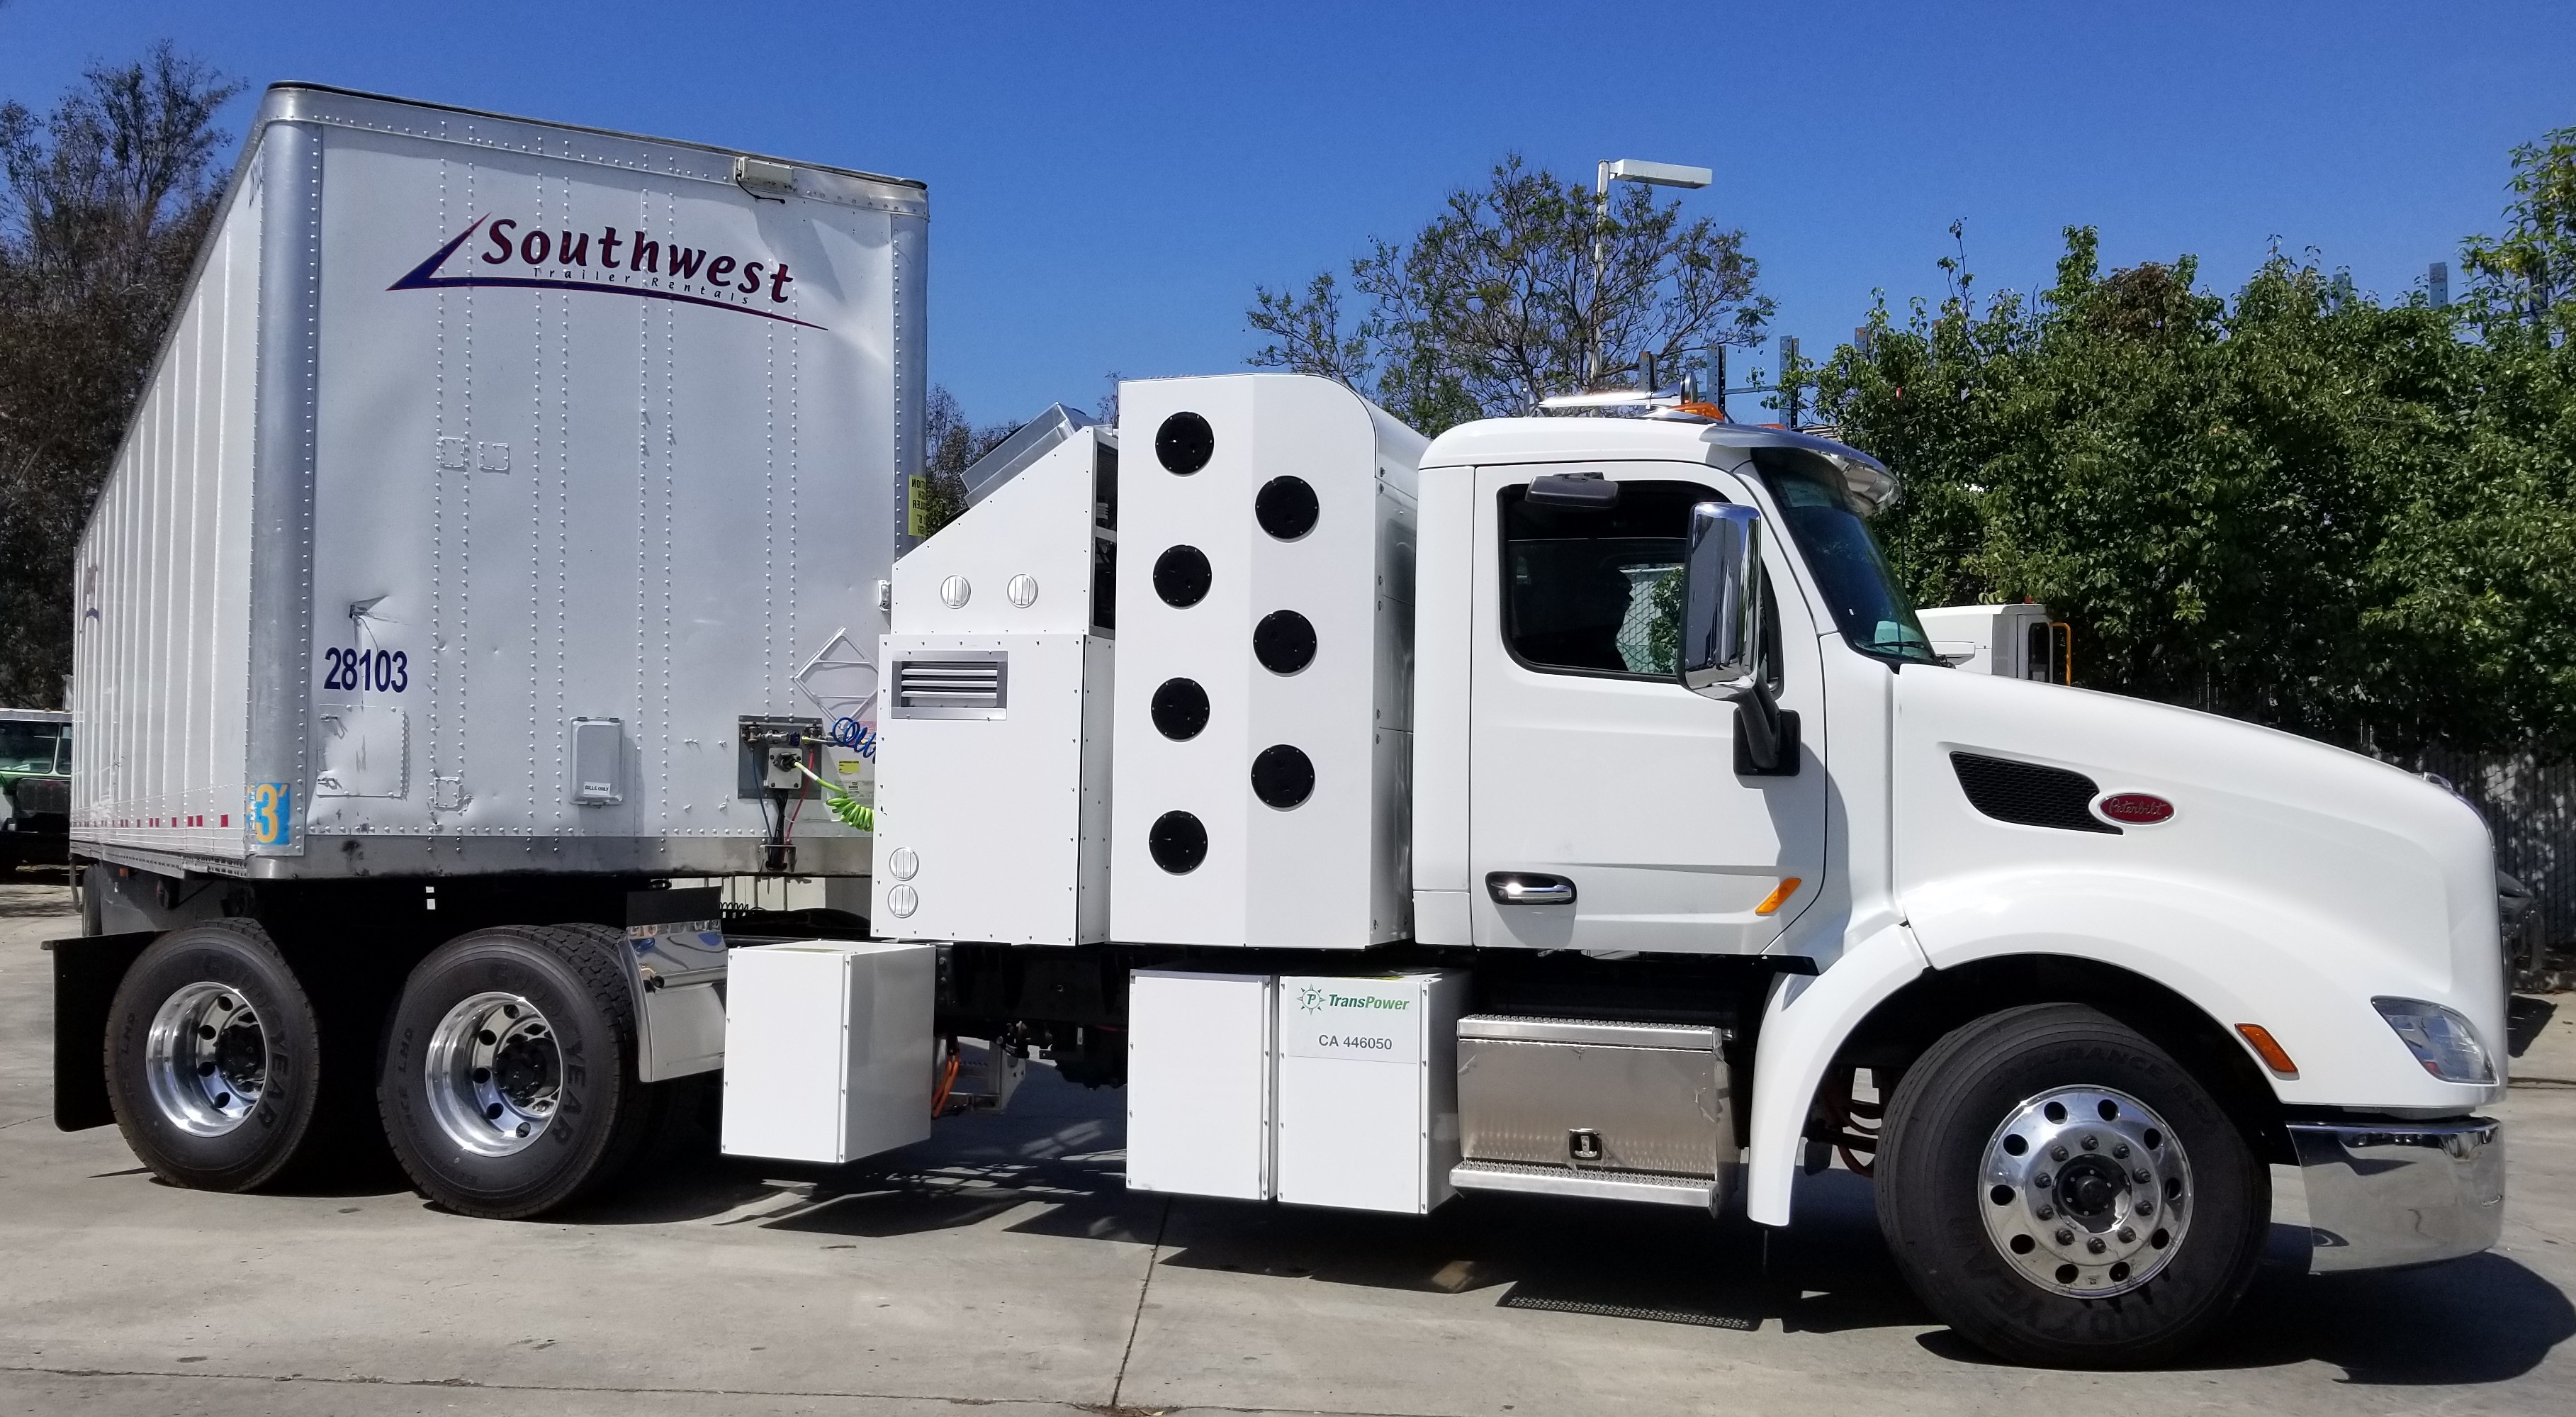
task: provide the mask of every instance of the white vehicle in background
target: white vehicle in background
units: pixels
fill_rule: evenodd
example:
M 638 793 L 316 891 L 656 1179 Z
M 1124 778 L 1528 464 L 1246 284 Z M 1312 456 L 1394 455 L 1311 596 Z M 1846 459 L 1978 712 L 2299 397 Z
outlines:
M 681 1090 L 721 1069 L 726 1150 L 836 1164 L 929 1136 L 943 1099 L 1003 1099 L 1033 1054 L 1079 1083 L 1126 1086 L 1131 1188 L 1413 1214 L 1474 1189 L 1686 1206 L 1788 1224 L 1795 1176 L 1835 1153 L 1872 1178 L 1897 1262 L 1936 1313 L 1997 1354 L 2050 1364 L 2138 1364 L 2174 1352 L 2230 1312 L 2276 1219 L 2304 1226 L 2317 1269 L 2365 1269 L 2475 1253 L 2500 1229 L 2503 999 L 2486 831 L 2450 794 L 2367 758 L 2204 714 L 1948 666 L 1888 578 L 1866 526 L 1899 480 L 1863 452 L 1639 397 L 1647 416 L 1492 419 L 1425 440 L 1337 384 L 1284 374 L 1128 382 L 1116 428 L 1057 418 L 969 474 L 973 507 L 916 545 L 905 517 L 918 456 L 920 188 L 907 183 L 306 89 L 273 90 L 215 248 L 241 328 L 210 332 L 203 280 L 86 542 L 74 834 L 92 935 L 58 944 L 58 1119 L 120 1122 L 142 1160 L 174 1183 L 244 1190 L 379 1125 L 425 1195 L 469 1215 L 537 1215 L 610 1179 Z M 796 273 L 795 293 L 671 299 L 529 263 L 524 233 L 608 229 Z M 255 418 L 227 423 L 212 497 L 147 496 L 228 384 L 191 362 L 228 339 L 260 350 Z M 823 875 L 866 926 L 836 939 L 734 915 L 675 879 Z M 196 583 L 162 586 L 154 549 L 201 544 Z M 441 233 L 416 269 L 381 229 L 408 222 Z M 424 292 L 462 251 L 505 275 Z M 503 211 L 527 214 L 518 245 L 488 239 Z

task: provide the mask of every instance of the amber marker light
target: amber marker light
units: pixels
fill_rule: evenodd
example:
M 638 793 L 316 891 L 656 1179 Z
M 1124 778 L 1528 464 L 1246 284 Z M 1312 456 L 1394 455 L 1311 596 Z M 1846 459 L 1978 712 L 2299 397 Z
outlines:
M 1802 882 L 1801 878 L 1789 877 L 1781 880 L 1777 887 L 1757 905 L 1754 912 L 1757 916 L 1766 917 L 1773 914 L 1792 897 Z
M 2293 1060 L 2268 1031 L 2260 1025 L 2247 1023 L 2236 1026 L 2239 1033 L 2268 1068 L 2282 1078 L 2295 1080 L 2298 1076 L 2298 1070 Z

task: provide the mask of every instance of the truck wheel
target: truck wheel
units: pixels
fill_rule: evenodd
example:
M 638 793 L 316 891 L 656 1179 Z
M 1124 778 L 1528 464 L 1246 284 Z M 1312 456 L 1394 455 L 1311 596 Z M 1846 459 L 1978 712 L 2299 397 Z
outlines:
M 197 923 L 163 935 L 141 954 L 121 982 L 110 1011 L 104 1056 L 111 1103 L 123 1134 L 139 1159 L 161 1179 L 177 1186 L 236 1193 L 270 1182 L 294 1160 L 312 1133 L 318 1093 L 319 1035 L 313 1005 L 261 926 L 246 920 Z
M 563 1205 L 621 1170 L 652 1127 L 650 1096 L 636 1078 L 633 1006 L 620 960 L 584 931 L 511 925 L 473 932 L 439 947 L 413 971 L 397 1005 L 379 1074 L 378 1101 L 394 1151 L 422 1195 L 457 1213 L 496 1219 L 524 1218 Z
M 2008 1360 L 2048 1366 L 2123 1367 L 2156 1362 L 2184 1348 L 2232 1310 L 2254 1271 L 2269 1220 L 2269 1178 L 2233 1121 L 2190 1074 L 2148 1039 L 2088 1006 L 2056 1004 L 2007 1009 L 1954 1030 L 1907 1070 L 1895 1091 L 1875 1169 L 1882 1229 L 1900 1267 L 1924 1302 L 1968 1340 Z

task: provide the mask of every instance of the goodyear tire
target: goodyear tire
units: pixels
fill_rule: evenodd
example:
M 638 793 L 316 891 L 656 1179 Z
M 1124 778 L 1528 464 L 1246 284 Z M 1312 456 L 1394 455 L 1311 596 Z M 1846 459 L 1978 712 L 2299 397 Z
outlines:
M 2231 1312 L 2253 1274 L 2269 1222 L 2269 1177 L 2240 1130 L 2197 1079 L 2146 1037 L 2087 1006 L 2055 1004 L 2008 1009 L 1964 1025 L 1939 1041 L 1903 1075 L 1893 1095 L 1875 1170 L 1882 1229 L 1897 1262 L 1922 1300 L 1966 1339 L 2005 1359 L 2042 1366 L 2112 1368 L 2159 1363 L 2186 1348 Z
M 126 1140 L 146 1167 L 174 1186 L 239 1193 L 267 1184 L 299 1159 L 313 1139 L 320 1082 L 320 1041 L 314 1006 L 261 926 L 248 921 L 226 920 L 188 926 L 165 934 L 146 949 L 127 972 L 111 1005 L 104 1057 L 112 1107 Z
M 634 1019 L 624 967 L 601 932 L 590 929 L 510 926 L 472 932 L 438 948 L 413 971 L 396 1006 L 378 1077 L 378 1102 L 394 1152 L 421 1194 L 452 1211 L 480 1217 L 511 1220 L 541 1214 L 591 1192 L 624 1169 L 656 1122 L 655 1093 L 637 1081 Z

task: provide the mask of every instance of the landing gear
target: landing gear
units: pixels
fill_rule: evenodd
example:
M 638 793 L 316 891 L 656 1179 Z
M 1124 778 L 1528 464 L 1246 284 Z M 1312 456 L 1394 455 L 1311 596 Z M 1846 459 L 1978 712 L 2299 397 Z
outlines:
M 1875 1170 L 1882 1228 L 1901 1268 L 1922 1299 L 1965 1337 L 2004 1358 L 2047 1366 L 2120 1367 L 2159 1361 L 2193 1342 L 2231 1310 L 2251 1278 L 2269 1220 L 2269 1177 L 2238 1128 L 2197 1080 L 2147 1038 L 2086 1006 L 2040 1005 L 2002 1011 L 1953 1031 L 1907 1070 L 1893 1097 Z

